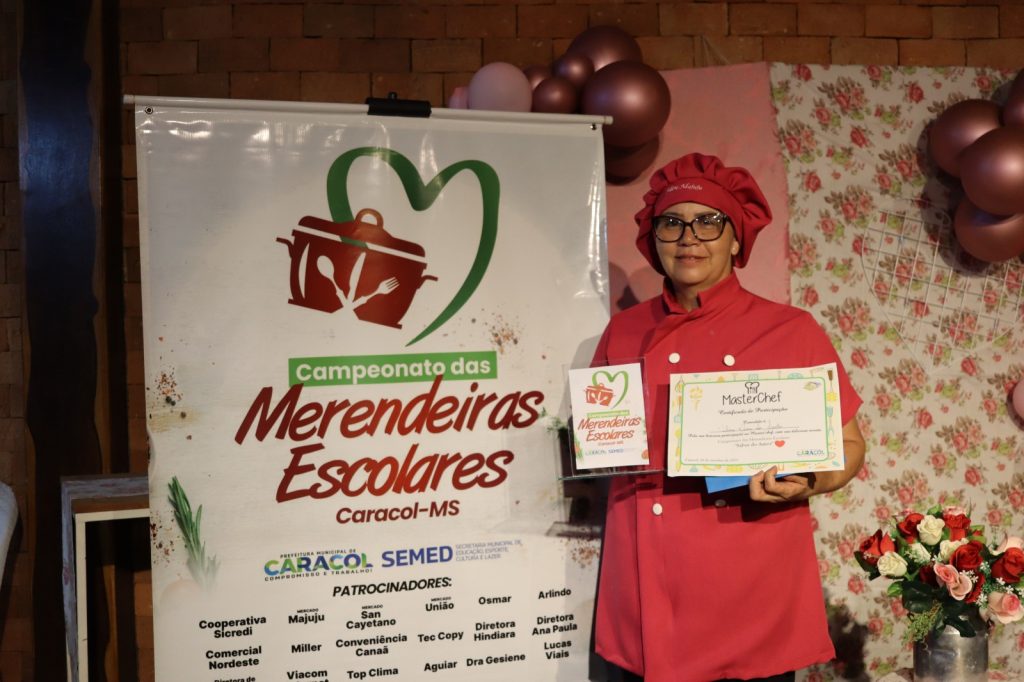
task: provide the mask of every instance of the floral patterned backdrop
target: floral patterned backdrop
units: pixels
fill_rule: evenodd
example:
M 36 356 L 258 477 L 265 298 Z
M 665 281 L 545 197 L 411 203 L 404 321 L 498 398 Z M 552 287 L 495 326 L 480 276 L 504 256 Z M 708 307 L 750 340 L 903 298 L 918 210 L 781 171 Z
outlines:
M 772 64 L 771 84 L 781 146 L 787 167 L 791 216 L 789 265 L 793 303 L 811 311 L 829 333 L 864 403 L 857 417 L 869 444 L 866 465 L 851 486 L 813 501 L 819 564 L 846 666 L 822 666 L 804 675 L 808 680 L 877 679 L 911 664 L 911 650 L 901 642 L 906 618 L 900 599 L 885 596 L 886 580 L 868 581 L 852 556 L 861 539 L 910 510 L 922 511 L 933 504 L 960 505 L 972 510 L 972 521 L 986 526 L 988 540 L 998 544 L 1006 534 L 1024 536 L 1024 425 L 1013 413 L 1007 395 L 1024 372 L 1024 330 L 1021 326 L 1024 261 L 988 266 L 963 255 L 951 240 L 950 216 L 960 192 L 957 182 L 940 174 L 927 157 L 925 126 L 950 104 L 974 96 L 998 101 L 1013 73 L 985 69 L 790 65 Z M 990 679 L 1024 680 L 1024 628 L 1020 623 L 997 627 L 990 646 Z

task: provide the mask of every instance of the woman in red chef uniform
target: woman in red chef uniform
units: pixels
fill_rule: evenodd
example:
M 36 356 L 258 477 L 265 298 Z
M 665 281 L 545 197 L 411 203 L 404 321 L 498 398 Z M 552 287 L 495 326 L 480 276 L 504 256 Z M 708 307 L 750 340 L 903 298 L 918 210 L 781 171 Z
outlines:
M 776 478 L 774 467 L 752 477 L 748 487 L 709 495 L 702 479 L 648 475 L 614 478 L 609 496 L 596 617 L 596 649 L 602 657 L 649 682 L 702 682 L 738 679 L 793 680 L 795 670 L 832 659 L 835 652 L 829 639 L 807 498 L 843 487 L 862 465 L 865 446 L 854 416 L 861 402 L 825 333 L 807 312 L 755 296 L 741 287 L 732 269 L 746 264 L 758 232 L 771 221 L 770 207 L 746 169 L 726 167 L 715 157 L 690 153 L 654 173 L 638 215 L 637 248 L 665 279 L 663 294 L 612 316 L 593 359 L 596 365 L 630 362 L 643 356 L 652 467 L 664 468 L 669 374 L 720 370 L 729 371 L 805 367 L 834 362 L 838 365 L 846 470 Z

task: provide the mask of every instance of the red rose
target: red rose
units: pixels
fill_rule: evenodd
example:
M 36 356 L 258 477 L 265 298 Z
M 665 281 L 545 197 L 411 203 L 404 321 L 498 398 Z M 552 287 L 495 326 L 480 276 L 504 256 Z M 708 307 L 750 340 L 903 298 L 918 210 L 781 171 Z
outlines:
M 954 551 L 950 558 L 950 563 L 959 571 L 971 571 L 975 570 L 981 565 L 982 561 L 981 551 L 983 544 L 977 541 L 972 541 L 967 544 L 959 547 Z
M 924 95 L 923 90 L 920 86 L 915 83 L 911 83 L 908 87 L 907 92 L 907 98 L 912 102 L 919 102 L 922 100 Z
M 951 514 L 943 513 L 943 519 L 950 532 L 950 541 L 956 541 L 965 538 L 968 530 L 971 524 L 970 519 L 965 515 L 961 513 Z
M 965 596 L 964 601 L 966 603 L 976 603 L 982 591 L 982 588 L 985 582 L 985 576 L 979 573 L 975 578 L 975 582 L 970 592 Z
M 919 513 L 909 513 L 904 520 L 897 525 L 898 530 L 906 542 L 911 544 L 918 540 L 917 527 L 923 518 L 923 515 Z
M 1001 578 L 1006 584 L 1015 585 L 1019 582 L 1024 571 L 1024 552 L 1019 548 L 1013 547 L 1006 550 L 995 562 L 992 566 L 991 572 L 992 578 Z
M 886 534 L 879 529 L 875 534 L 863 540 L 860 546 L 860 550 L 865 560 L 871 565 L 875 565 L 880 557 L 887 552 L 895 551 L 895 542 Z
M 807 81 L 811 79 L 812 75 L 811 70 L 808 66 L 804 64 L 800 64 L 795 67 L 794 70 L 795 75 L 802 80 Z
M 919 570 L 918 575 L 919 579 L 926 584 L 937 586 L 937 582 L 934 570 L 934 564 L 924 564 Z

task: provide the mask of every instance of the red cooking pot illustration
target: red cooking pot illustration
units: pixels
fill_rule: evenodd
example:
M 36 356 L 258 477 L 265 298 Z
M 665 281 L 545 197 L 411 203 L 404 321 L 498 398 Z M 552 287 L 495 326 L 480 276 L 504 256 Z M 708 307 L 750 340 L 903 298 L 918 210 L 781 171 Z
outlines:
M 382 215 L 375 210 L 367 208 L 359 212 L 351 222 L 337 223 L 310 216 L 303 217 L 292 233 L 292 241 L 282 238 L 276 240 L 288 246 L 291 262 L 291 304 L 331 313 L 341 310 L 355 315 L 358 319 L 397 328 L 421 285 L 428 280 L 438 280 L 435 276 L 422 274 L 427 266 L 424 248 L 415 243 L 395 238 L 384 229 Z

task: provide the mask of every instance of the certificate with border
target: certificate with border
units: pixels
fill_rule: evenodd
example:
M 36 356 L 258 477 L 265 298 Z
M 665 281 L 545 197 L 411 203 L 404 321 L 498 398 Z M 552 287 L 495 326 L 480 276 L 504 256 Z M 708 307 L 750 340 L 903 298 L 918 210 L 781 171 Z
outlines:
M 838 374 L 835 362 L 820 366 L 750 371 L 671 374 L 668 439 L 669 476 L 735 476 L 750 475 L 777 465 L 779 474 L 842 470 L 845 465 L 843 447 Z

